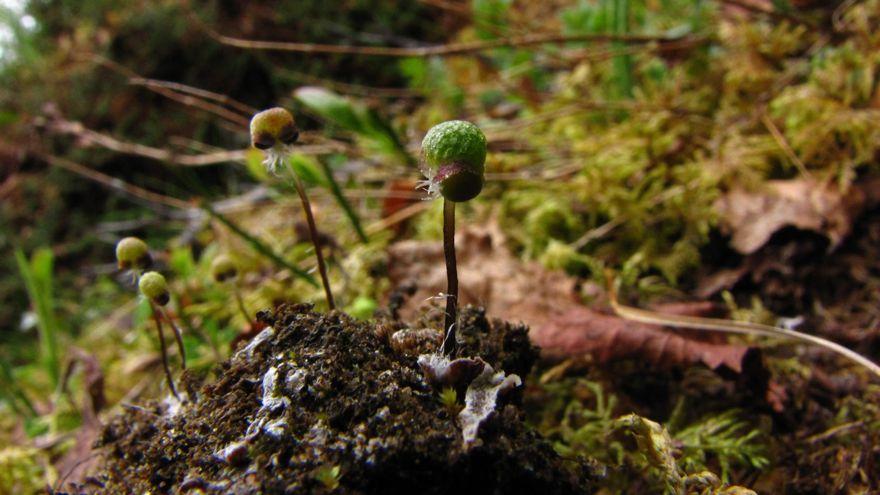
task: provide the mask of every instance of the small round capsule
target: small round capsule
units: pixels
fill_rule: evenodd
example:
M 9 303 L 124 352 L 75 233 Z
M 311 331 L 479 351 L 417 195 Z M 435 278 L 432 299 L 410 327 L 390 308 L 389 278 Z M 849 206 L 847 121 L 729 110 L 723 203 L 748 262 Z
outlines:
M 238 267 L 234 260 L 229 255 L 218 255 L 213 261 L 211 265 L 211 273 L 214 280 L 220 283 L 233 279 L 238 275 Z
M 254 147 L 263 150 L 267 150 L 279 145 L 290 145 L 296 142 L 299 136 L 299 132 L 296 125 L 292 114 L 284 108 L 274 107 L 255 114 L 250 123 L 251 142 Z
M 116 255 L 119 268 L 125 270 L 133 269 L 138 270 L 148 268 L 152 262 L 148 247 L 146 243 L 137 237 L 127 237 L 120 240 L 116 246 Z
M 487 143 L 484 133 L 475 125 L 467 121 L 453 120 L 436 125 L 429 130 L 422 142 L 422 152 L 426 167 L 423 172 L 428 179 L 422 183 L 432 195 L 441 195 L 450 201 L 459 202 L 467 201 L 474 198 L 481 192 L 484 181 L 484 167 L 487 150 Z
M 153 270 L 142 275 L 139 280 L 138 286 L 141 293 L 155 303 L 161 306 L 165 305 L 170 301 L 170 295 L 166 280 L 163 275 Z

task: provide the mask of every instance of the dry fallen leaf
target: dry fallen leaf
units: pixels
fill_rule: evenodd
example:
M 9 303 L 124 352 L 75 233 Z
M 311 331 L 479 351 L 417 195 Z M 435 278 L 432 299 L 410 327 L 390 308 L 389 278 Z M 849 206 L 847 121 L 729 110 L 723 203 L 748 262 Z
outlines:
M 732 218 L 740 216 L 740 237 L 734 232 L 733 240 L 751 238 L 758 239 L 758 233 L 766 242 L 753 252 L 746 254 L 736 265 L 723 268 L 703 267 L 712 270 L 701 275 L 694 295 L 699 298 L 708 298 L 722 290 L 731 289 L 739 283 L 746 281 L 759 288 L 762 300 L 799 301 L 826 269 L 849 263 L 844 260 L 852 259 L 841 242 L 848 236 L 848 242 L 859 241 L 849 232 L 860 213 L 875 211 L 880 204 L 880 178 L 869 178 L 850 184 L 845 201 L 833 188 L 811 193 L 813 198 L 827 196 L 831 199 L 821 208 L 826 209 L 837 203 L 841 208 L 837 213 L 827 212 L 831 220 L 824 221 L 817 208 L 812 214 L 804 213 L 805 217 L 812 216 L 813 230 L 804 222 L 799 225 L 789 224 L 802 230 L 791 229 L 784 235 L 774 235 L 773 228 L 787 226 L 779 224 L 780 216 L 769 222 L 756 212 L 747 221 L 743 212 L 761 201 L 754 199 L 746 200 L 744 205 L 735 205 L 738 193 L 730 193 L 716 204 L 727 229 L 733 229 Z M 786 197 L 813 184 L 809 181 L 788 181 Z M 800 201 L 804 212 L 810 197 L 806 191 Z M 856 275 L 842 275 L 840 280 L 863 279 Z M 725 216 L 725 210 L 735 207 L 740 213 Z M 778 204 L 770 209 L 778 213 L 785 209 Z M 769 204 L 776 200 L 764 199 Z M 798 209 L 790 205 L 791 211 Z M 827 258 L 832 254 L 838 258 Z
M 562 273 L 549 271 L 536 263 L 522 262 L 506 248 L 503 235 L 495 223 L 484 227 L 470 227 L 457 235 L 457 254 L 462 303 L 484 305 L 489 315 L 515 322 L 522 321 L 530 326 L 530 337 L 542 350 L 542 357 L 549 359 L 561 359 L 589 354 L 600 362 L 626 358 L 637 358 L 659 366 L 684 366 L 700 363 L 712 369 L 725 368 L 735 373 L 742 373 L 744 359 L 752 348 L 705 339 L 718 339 L 718 335 L 691 337 L 694 333 L 678 333 L 655 326 L 635 323 L 589 309 L 579 302 L 573 279 Z M 445 290 L 446 278 L 441 242 L 404 241 L 390 246 L 390 277 L 394 285 L 411 284 L 418 289 L 406 302 L 399 312 L 403 320 L 413 320 L 426 311 L 432 297 Z M 691 303 L 657 307 L 661 311 L 669 309 L 671 313 L 708 315 L 718 310 L 713 304 Z
M 623 359 L 634 358 L 661 367 L 703 364 L 714 371 L 723 367 L 736 373 L 742 373 L 745 354 L 754 350 L 746 346 L 710 343 L 683 336 L 656 326 L 627 321 L 619 317 L 603 314 L 584 307 L 572 309 L 545 324 L 531 334 L 534 342 L 542 348 L 542 355 L 551 358 L 561 358 L 586 354 L 592 355 L 597 362 L 602 363 Z
M 540 325 L 552 315 L 579 305 L 574 280 L 562 273 L 548 271 L 536 263 L 523 262 L 512 255 L 505 245 L 504 237 L 496 223 L 491 223 L 486 226 L 470 227 L 457 233 L 456 241 L 461 303 L 479 305 L 487 309 L 488 314 L 514 322 L 523 321 L 532 325 Z M 394 287 L 413 285 L 417 290 L 405 302 L 400 310 L 401 319 L 412 321 L 427 311 L 436 295 L 446 290 L 446 273 L 441 242 L 406 240 L 389 246 L 389 276 Z
M 854 187 L 847 191 L 842 191 L 833 184 L 823 184 L 807 178 L 781 181 L 769 181 L 761 191 L 749 191 L 739 188 L 731 190 L 716 202 L 715 207 L 721 218 L 722 225 L 732 236 L 731 243 L 734 249 L 743 254 L 751 254 L 764 246 L 774 233 L 785 227 L 791 226 L 804 230 L 814 231 L 827 237 L 830 241 L 829 250 L 835 249 L 850 232 L 853 220 L 863 208 L 866 198 L 861 189 Z

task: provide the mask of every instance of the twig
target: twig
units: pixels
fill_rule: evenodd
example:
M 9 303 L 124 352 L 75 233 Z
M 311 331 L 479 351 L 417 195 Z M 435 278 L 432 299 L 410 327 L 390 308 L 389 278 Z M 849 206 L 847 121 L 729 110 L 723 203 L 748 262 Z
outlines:
M 203 100 L 207 99 L 217 101 L 223 104 L 238 108 L 240 111 L 249 107 L 229 97 L 178 83 L 146 79 L 127 67 L 98 54 L 88 54 L 89 58 L 100 65 L 128 78 L 130 84 L 143 86 L 156 93 L 183 104 L 204 110 L 219 116 L 239 126 L 245 125 L 249 122 L 248 118 L 222 107 Z M 254 112 L 243 112 L 249 114 Z
M 762 122 L 779 146 L 796 167 L 801 175 L 808 178 L 812 177 L 802 160 L 798 157 L 790 146 L 786 139 L 775 124 L 769 117 L 765 111 L 762 111 L 760 117 Z
M 805 443 L 810 444 L 814 444 L 826 440 L 839 434 L 845 433 L 853 429 L 862 427 L 865 423 L 865 420 L 858 420 L 838 425 L 821 433 L 813 435 L 805 439 Z
M 760 5 L 744 0 L 721 0 L 723 3 L 738 7 L 751 12 L 766 15 L 773 18 L 784 20 L 788 20 L 814 28 L 818 27 L 813 22 L 792 13 L 775 9 L 765 5 Z
M 366 231 L 370 235 L 378 233 L 419 213 L 427 209 L 430 203 L 423 201 L 418 202 L 410 205 L 381 220 L 367 226 Z
M 497 129 L 507 132 L 563 117 L 573 116 L 580 113 L 596 111 L 617 112 L 643 112 L 647 113 L 658 112 L 668 112 L 683 116 L 700 116 L 699 112 L 687 108 L 629 102 L 619 101 L 615 102 L 601 101 L 579 101 L 574 103 L 543 113 L 493 126 L 487 126 L 487 132 L 491 132 Z
M 679 327 L 699 330 L 782 338 L 816 345 L 838 354 L 866 368 L 876 376 L 880 378 L 880 366 L 863 356 L 841 345 L 823 338 L 789 329 L 756 323 L 700 317 L 679 315 L 667 315 L 619 304 L 613 274 L 606 271 L 609 301 L 612 308 L 617 315 L 625 319 L 649 324 Z
M 173 208 L 187 210 L 191 208 L 190 204 L 183 200 L 153 192 L 125 182 L 120 179 L 110 176 L 63 158 L 38 152 L 36 155 L 51 165 L 59 167 L 77 174 L 99 183 L 107 187 L 148 202 Z
M 521 47 L 548 44 L 559 44 L 573 42 L 614 42 L 638 44 L 679 41 L 691 36 L 677 37 L 650 35 L 626 35 L 597 33 L 569 35 L 556 33 L 523 35 L 523 36 L 419 47 L 358 46 L 354 45 L 340 45 L 242 39 L 221 34 L 203 23 L 198 21 L 208 33 L 220 43 L 245 49 L 283 51 L 316 54 L 339 54 L 400 57 L 422 57 L 462 55 L 481 52 L 502 47 Z
M 617 217 L 595 228 L 589 230 L 574 242 L 570 246 L 575 250 L 579 250 L 583 248 L 592 241 L 603 237 L 624 223 L 623 217 Z
M 249 118 L 228 109 L 220 105 L 208 102 L 190 94 L 182 93 L 161 87 L 154 84 L 146 84 L 140 79 L 136 78 L 128 80 L 130 84 L 144 87 L 179 103 L 206 111 L 227 120 L 237 126 L 247 126 L 249 122 Z
M 177 153 L 173 151 L 120 140 L 108 135 L 87 128 L 79 122 L 69 121 L 57 116 L 48 121 L 48 127 L 52 132 L 76 136 L 85 145 L 96 145 L 116 152 L 146 157 L 154 160 L 186 166 L 202 166 L 230 162 L 239 162 L 245 160 L 246 150 L 223 151 L 197 155 L 189 155 Z
M 227 95 L 214 92 L 191 86 L 176 82 L 144 78 L 139 76 L 129 78 L 129 83 L 133 85 L 140 85 L 150 89 L 161 88 L 166 88 L 180 93 L 189 94 L 204 99 L 212 100 L 235 109 L 246 116 L 259 112 L 257 109 L 232 98 Z
M 248 150 L 225 150 L 195 155 L 183 154 L 164 148 L 158 148 L 126 141 L 89 129 L 79 122 L 65 120 L 59 116 L 50 116 L 51 120 L 47 124 L 49 130 L 56 133 L 75 136 L 81 141 L 80 146 L 96 145 L 120 153 L 140 156 L 162 162 L 189 167 L 198 167 L 228 163 L 240 163 L 245 161 Z M 338 151 L 339 147 L 333 144 L 323 145 L 318 144 L 299 146 L 296 151 L 305 154 L 319 154 Z
M 313 85 L 319 85 L 340 93 L 363 97 L 380 98 L 414 98 L 422 96 L 419 92 L 408 88 L 378 87 L 373 87 L 337 81 L 330 79 L 317 77 L 306 73 L 292 70 L 279 66 L 276 70 L 283 73 L 287 73 L 288 77 L 294 78 Z
M 420 3 L 456 14 L 463 17 L 471 17 L 471 11 L 464 3 L 457 3 L 446 0 L 419 0 Z

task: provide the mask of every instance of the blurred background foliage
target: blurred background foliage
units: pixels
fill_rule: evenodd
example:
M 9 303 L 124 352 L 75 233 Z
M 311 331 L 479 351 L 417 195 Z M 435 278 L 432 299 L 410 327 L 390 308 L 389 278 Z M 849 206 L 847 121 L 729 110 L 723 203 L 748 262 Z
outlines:
M 583 278 L 601 280 L 603 267 L 615 267 L 642 296 L 692 289 L 696 272 L 720 237 L 715 201 L 733 187 L 759 188 L 766 180 L 810 177 L 846 187 L 875 172 L 880 136 L 878 84 L 880 1 L 835 2 L 777 1 L 734 2 L 701 0 L 448 0 L 242 1 L 32 0 L 0 9 L 4 27 L 0 90 L 0 252 L 17 254 L 0 258 L 0 363 L 4 375 L 0 403 L 26 418 L 26 436 L 63 435 L 81 422 L 75 408 L 59 405 L 63 389 L 82 390 L 87 378 L 73 373 L 70 387 L 61 386 L 72 346 L 89 350 L 105 368 L 108 403 L 156 393 L 156 348 L 148 324 L 148 305 L 136 298 L 126 275 L 116 272 L 112 251 L 118 238 L 138 234 L 151 245 L 177 296 L 173 306 L 184 327 L 194 368 L 209 369 L 239 335 L 253 330 L 252 314 L 282 300 L 316 300 L 319 293 L 290 267 L 308 268 L 309 255 L 290 188 L 261 170 L 259 154 L 247 151 L 250 112 L 277 104 L 294 109 L 303 134 L 292 163 L 315 192 L 320 227 L 333 241 L 334 278 L 348 311 L 367 319 L 390 290 L 384 246 L 396 238 L 439 238 L 439 207 L 416 201 L 418 146 L 424 131 L 439 120 L 465 118 L 482 126 L 491 142 L 486 191 L 464 214 L 481 220 L 497 219 L 518 255 Z M 245 49 L 220 42 L 216 33 L 236 38 L 314 44 L 417 48 L 551 34 L 574 37 L 565 43 L 530 44 L 500 43 L 500 47 L 450 56 L 395 57 Z M 208 268 L 213 257 L 229 251 L 236 257 L 247 317 L 232 302 L 230 288 L 212 282 Z M 595 441 L 578 424 L 561 435 L 571 452 Z M 767 466 L 762 448 L 752 457 L 729 461 L 755 469 Z M 403 208 L 421 211 L 408 225 L 387 222 Z M 14 422 L 4 421 L 0 438 L 23 435 Z M 71 445 L 59 441 L 51 455 L 58 457 Z M 46 463 L 40 453 L 24 457 Z

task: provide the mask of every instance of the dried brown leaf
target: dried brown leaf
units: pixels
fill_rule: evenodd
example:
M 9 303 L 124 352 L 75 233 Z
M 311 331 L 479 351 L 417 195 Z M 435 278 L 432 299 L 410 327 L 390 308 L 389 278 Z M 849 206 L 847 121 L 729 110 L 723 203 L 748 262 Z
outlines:
M 523 262 L 512 255 L 505 245 L 504 237 L 497 225 L 491 223 L 486 226 L 467 228 L 457 233 L 456 246 L 460 287 L 461 304 L 473 304 L 485 307 L 488 314 L 514 322 L 523 321 L 533 326 L 540 325 L 552 315 L 578 305 L 574 280 L 562 273 L 548 271 L 536 263 Z M 417 289 L 403 304 L 399 313 L 402 319 L 410 321 L 425 313 L 430 300 L 446 289 L 446 273 L 441 242 L 406 240 L 389 246 L 389 275 L 393 286 L 412 286 Z
M 458 268 L 463 302 L 485 306 L 488 314 L 510 321 L 522 321 L 530 326 L 530 336 L 534 343 L 542 348 L 542 357 L 550 359 L 561 359 L 592 354 L 600 363 L 625 358 L 636 358 L 660 366 L 684 366 L 700 363 L 713 369 L 726 368 L 736 373 L 743 372 L 743 361 L 750 348 L 689 337 L 696 334 L 677 333 L 654 326 L 631 322 L 588 309 L 578 301 L 574 280 L 562 273 L 549 271 L 535 263 L 522 262 L 511 254 L 497 225 L 491 224 L 485 227 L 468 228 L 459 233 L 457 240 Z M 404 241 L 390 246 L 390 276 L 394 285 L 412 284 L 418 289 L 402 308 L 400 314 L 404 320 L 412 320 L 424 313 L 427 300 L 445 289 L 446 277 L 442 248 L 440 242 Z M 719 308 L 707 303 L 690 303 L 657 307 L 661 311 L 702 316 L 713 313 Z
M 830 241 L 829 250 L 835 249 L 850 232 L 853 220 L 865 205 L 865 194 L 857 187 L 844 192 L 832 184 L 824 184 L 808 179 L 769 181 L 761 191 L 750 191 L 740 188 L 733 189 L 718 200 L 715 205 L 722 221 L 722 226 L 732 234 L 731 245 L 741 254 L 751 254 L 764 246 L 774 233 L 785 227 L 791 226 L 804 230 L 814 231 L 827 237 Z
M 702 364 L 714 370 L 725 368 L 736 373 L 742 373 L 744 359 L 750 348 L 742 345 L 716 344 L 685 337 L 659 327 L 628 321 L 618 317 L 602 314 L 584 307 L 569 310 L 531 332 L 532 339 L 547 357 L 560 358 L 588 354 L 601 363 L 624 359 L 636 359 L 661 367 L 685 366 L 695 364 Z

